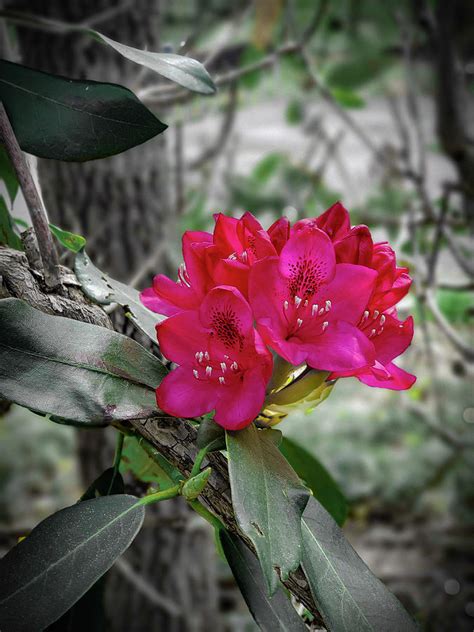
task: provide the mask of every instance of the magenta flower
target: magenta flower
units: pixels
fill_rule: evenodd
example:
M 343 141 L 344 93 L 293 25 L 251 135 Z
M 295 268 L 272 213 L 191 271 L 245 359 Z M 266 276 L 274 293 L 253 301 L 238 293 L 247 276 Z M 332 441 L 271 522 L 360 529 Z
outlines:
M 273 363 L 271 354 L 265 346 L 253 325 L 253 316 L 249 305 L 240 292 L 233 287 L 221 286 L 211 290 L 204 299 L 198 311 L 186 311 L 173 316 L 157 326 L 158 339 L 163 355 L 180 365 L 165 377 L 157 390 L 157 404 L 166 413 L 179 417 L 196 417 L 215 410 L 215 421 L 226 429 L 237 430 L 251 423 L 260 412 L 265 398 L 266 386 L 271 376 Z
M 313 224 L 309 224 L 293 234 L 281 251 L 280 257 L 271 257 L 256 263 L 251 270 L 249 291 L 250 301 L 259 330 L 263 338 L 276 352 L 293 365 L 305 363 L 314 368 L 331 371 L 345 371 L 361 369 L 372 365 L 375 360 L 374 344 L 356 327 L 373 291 L 376 273 L 368 267 L 350 264 L 336 264 L 334 247 L 327 235 Z

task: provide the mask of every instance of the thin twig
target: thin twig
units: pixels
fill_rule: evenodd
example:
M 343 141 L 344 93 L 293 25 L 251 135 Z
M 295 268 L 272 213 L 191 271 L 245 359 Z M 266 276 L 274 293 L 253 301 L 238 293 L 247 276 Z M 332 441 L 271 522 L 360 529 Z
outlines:
M 14 168 L 28 208 L 37 239 L 43 265 L 46 285 L 50 288 L 56 288 L 59 284 L 58 255 L 54 245 L 48 222 L 46 210 L 34 182 L 23 153 L 18 143 L 3 103 L 0 102 L 0 133 L 11 161 Z

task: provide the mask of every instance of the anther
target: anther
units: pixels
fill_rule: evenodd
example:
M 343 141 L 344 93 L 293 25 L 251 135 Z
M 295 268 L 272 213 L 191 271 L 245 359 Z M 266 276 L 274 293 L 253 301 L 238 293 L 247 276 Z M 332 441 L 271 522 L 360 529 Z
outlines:
M 373 317 L 374 320 L 378 317 L 380 312 L 378 310 L 374 310 Z
M 302 300 L 299 296 L 295 295 L 294 300 L 296 307 L 300 307 L 298 306 L 301 304 Z
M 308 306 L 308 302 L 309 302 L 307 298 L 304 302 L 304 307 L 307 307 Z
M 244 262 L 247 262 L 248 258 L 248 254 L 247 251 L 244 250 L 241 254 L 241 257 Z
M 328 321 L 324 321 L 322 325 L 322 331 L 324 332 L 327 328 L 329 324 L 329 322 Z
M 321 315 L 325 312 L 325 308 L 320 308 L 318 314 Z
M 209 361 L 210 357 L 208 352 L 206 351 L 204 354 L 204 359 L 205 357 L 206 361 Z
M 330 300 L 326 300 L 325 306 L 325 310 L 328 312 L 331 308 L 332 306 L 332 304 Z
M 212 368 L 211 366 L 207 366 L 205 372 L 206 372 L 206 376 L 210 377 L 212 373 Z
M 238 369 L 238 365 L 237 362 L 234 361 L 231 365 L 231 369 L 235 371 L 239 370 Z
M 227 370 L 227 366 L 225 362 L 221 362 L 220 365 L 221 369 L 223 373 Z
M 372 329 L 370 333 L 369 338 L 371 338 L 376 335 L 376 329 Z
M 283 304 L 284 305 L 284 309 L 287 310 L 288 310 L 289 306 L 289 303 L 286 299 Z
M 226 384 L 225 383 L 225 378 L 223 377 L 219 377 L 219 383 L 222 385 Z
M 198 372 L 195 368 L 193 371 L 194 378 L 195 377 L 197 380 L 198 378 Z
M 204 354 L 202 351 L 200 352 L 199 353 L 198 362 L 201 364 L 203 360 Z
M 369 311 L 367 310 L 365 310 L 363 316 L 363 320 L 366 320 L 369 316 Z
M 318 304 L 313 304 L 312 309 L 312 316 L 314 316 L 318 311 Z
M 385 324 L 386 320 L 385 314 L 384 316 L 383 314 L 380 318 L 380 325 L 383 326 Z
M 302 326 L 303 322 L 304 321 L 300 318 L 298 319 L 297 320 L 297 327 L 300 328 Z

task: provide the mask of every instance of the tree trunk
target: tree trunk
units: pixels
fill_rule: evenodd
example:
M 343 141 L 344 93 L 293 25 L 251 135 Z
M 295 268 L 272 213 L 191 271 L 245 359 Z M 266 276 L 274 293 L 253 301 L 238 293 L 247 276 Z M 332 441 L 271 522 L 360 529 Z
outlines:
M 167 133 L 115 157 L 84 163 L 66 163 L 48 160 L 39 160 L 39 174 L 45 203 L 52 221 L 63 228 L 88 236 L 87 249 L 95 263 L 116 278 L 128 281 L 164 239 L 173 223 L 168 188 L 170 171 L 167 159 Z M 107 630 L 130 632 L 162 630 L 173 632 L 199 631 L 211 628 L 219 631 L 214 545 L 210 532 L 181 499 L 148 508 L 144 528 L 125 556 L 108 575 L 106 598 Z M 60 35 L 18 28 L 22 63 L 31 67 L 77 79 L 83 78 L 119 83 L 133 89 L 137 76 L 147 78 L 138 67 L 86 35 L 71 33 Z M 116 40 L 141 48 L 159 49 L 160 2 L 156 0 L 123 3 L 118 0 L 83 0 L 77 3 L 58 0 L 17 0 L 3 3 L 8 6 L 70 22 L 77 22 L 99 16 L 99 21 L 90 24 Z M 113 461 L 113 441 L 107 430 L 78 432 L 80 462 L 85 484 L 90 482 Z M 115 328 L 130 335 L 127 322 L 119 316 Z M 164 270 L 164 259 L 156 261 L 156 270 Z

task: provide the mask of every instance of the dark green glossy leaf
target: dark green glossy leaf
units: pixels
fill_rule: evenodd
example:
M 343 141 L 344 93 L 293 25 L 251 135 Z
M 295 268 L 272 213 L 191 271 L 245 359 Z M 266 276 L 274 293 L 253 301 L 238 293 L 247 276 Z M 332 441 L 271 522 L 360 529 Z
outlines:
M 122 494 L 124 493 L 124 482 L 120 472 L 115 472 L 114 468 L 112 467 L 105 470 L 88 488 L 80 498 L 80 502 L 99 497 L 111 495 Z
M 156 330 L 156 325 L 163 320 L 164 316 L 156 314 L 145 307 L 140 300 L 139 292 L 133 288 L 111 278 L 94 266 L 84 250 L 77 254 L 75 261 L 75 272 L 85 294 L 95 302 L 104 305 L 112 303 L 119 303 L 125 310 L 126 314 L 135 325 L 154 342 L 157 343 Z
M 302 527 L 304 551 L 303 556 L 303 567 L 310 584 L 314 599 L 322 615 L 328 629 L 335 632 L 413 632 L 417 630 L 417 626 L 392 593 L 371 572 L 351 546 L 341 530 L 323 507 L 312 496 L 303 514 Z
M 348 509 L 346 500 L 339 487 L 325 467 L 310 453 L 301 446 L 286 437 L 284 437 L 279 449 L 302 480 L 303 480 L 312 491 L 315 497 L 325 508 L 329 512 L 339 525 L 343 524 L 347 516 Z
M 225 438 L 225 430 L 212 419 L 205 419 L 199 424 L 196 442 L 198 448 L 201 449 L 208 446 L 208 451 L 212 451 L 225 449 L 226 445 Z
M 126 58 L 134 62 L 152 70 L 178 84 L 188 89 L 199 93 L 208 94 L 214 94 L 216 91 L 216 87 L 208 72 L 202 64 L 196 60 L 185 56 L 165 53 L 159 53 L 137 49 L 123 44 L 113 40 L 98 32 L 93 32 L 101 41 L 110 46 Z
M 4 181 L 12 206 L 18 192 L 19 184 L 14 169 L 4 146 L 0 143 L 0 179 Z
M 165 130 L 166 126 L 147 109 L 130 90 L 115 84 L 75 80 L 45 73 L 0 59 L 0 96 L 10 119 L 19 143 L 23 150 L 40 157 L 68 161 L 84 161 L 105 157 L 122 152 L 146 141 Z
M 220 542 L 226 558 L 241 592 L 253 617 L 263 632 L 285 631 L 290 632 L 302 632 L 308 630 L 292 605 L 281 586 L 277 590 L 273 596 L 269 597 L 265 588 L 265 580 L 258 559 L 238 537 L 222 529 L 219 533 Z
M 0 244 L 6 245 L 18 250 L 23 250 L 22 241 L 15 231 L 13 225 L 13 221 L 4 199 L 0 194 Z
M 120 467 L 120 471 L 124 473 L 130 471 L 139 480 L 152 483 L 160 489 L 158 490 L 163 490 L 173 486 L 183 479 L 181 473 L 173 466 L 150 444 L 145 443 L 143 439 L 134 437 L 127 437 L 125 438 Z
M 0 305 L 0 393 L 5 398 L 42 414 L 51 414 L 53 420 L 89 425 L 104 425 L 112 421 L 147 417 L 156 412 L 155 390 L 166 372 L 160 361 L 134 341 L 122 335 L 98 326 L 56 316 L 44 314 L 18 299 L 2 299 Z
M 0 629 L 6 632 L 30 632 L 43 629 L 61 616 L 109 569 L 117 558 L 126 550 L 137 534 L 142 524 L 145 511 L 143 506 L 137 505 L 137 498 L 126 495 L 115 495 L 85 501 L 57 512 L 39 524 L 28 537 L 8 552 L 0 562 Z
M 240 528 L 252 541 L 257 551 L 269 591 L 272 595 L 280 584 L 275 568 L 279 568 L 282 578 L 286 579 L 291 571 L 295 570 L 301 562 L 301 516 L 310 494 L 278 449 L 277 445 L 281 439 L 281 432 L 273 430 L 257 430 L 253 424 L 238 432 L 226 432 L 230 479 L 234 511 Z
M 86 242 L 85 238 L 80 235 L 64 230 L 52 224 L 49 224 L 50 229 L 54 236 L 58 239 L 60 243 L 68 249 L 76 253 L 78 252 L 85 246 Z

